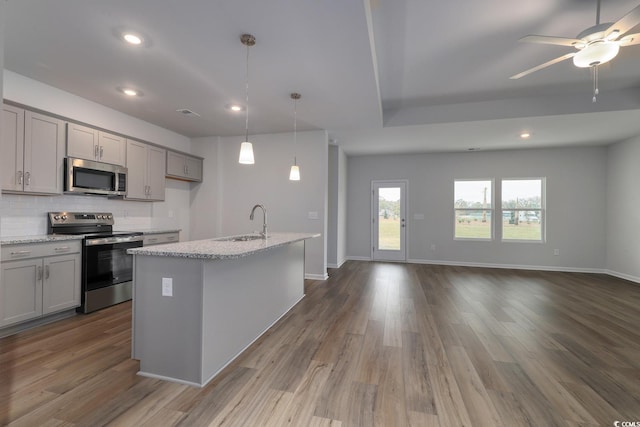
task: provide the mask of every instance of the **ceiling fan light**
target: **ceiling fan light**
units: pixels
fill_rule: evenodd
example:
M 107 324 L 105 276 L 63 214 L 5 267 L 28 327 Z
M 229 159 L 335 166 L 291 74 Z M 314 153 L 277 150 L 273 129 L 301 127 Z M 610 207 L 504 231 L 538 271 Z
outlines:
M 252 145 L 252 143 L 247 141 L 248 142 L 242 142 L 239 157 L 239 164 L 253 164 L 255 163 L 254 159 L 254 155 Z
M 614 42 L 608 42 L 604 41 L 602 42 L 592 43 L 577 53 L 573 58 L 573 62 L 576 67 L 585 68 L 603 64 L 611 60 L 616 57 L 619 51 L 619 44 Z

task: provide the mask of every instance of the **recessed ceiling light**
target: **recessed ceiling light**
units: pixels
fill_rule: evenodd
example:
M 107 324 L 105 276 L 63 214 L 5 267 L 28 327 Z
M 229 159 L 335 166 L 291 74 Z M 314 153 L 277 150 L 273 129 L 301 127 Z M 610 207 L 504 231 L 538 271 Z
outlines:
M 143 41 L 143 38 L 139 35 L 131 32 L 127 32 L 122 34 L 122 36 L 125 41 L 133 45 L 141 45 Z
M 520 138 L 523 139 L 529 139 L 527 138 L 531 137 L 531 133 L 525 131 L 520 134 Z
M 122 93 L 130 97 L 142 96 L 143 94 L 140 90 L 134 89 L 130 87 L 118 87 L 117 90 Z
M 244 106 L 237 104 L 227 104 L 225 107 L 226 110 L 234 113 L 241 112 L 245 111 L 245 110 Z

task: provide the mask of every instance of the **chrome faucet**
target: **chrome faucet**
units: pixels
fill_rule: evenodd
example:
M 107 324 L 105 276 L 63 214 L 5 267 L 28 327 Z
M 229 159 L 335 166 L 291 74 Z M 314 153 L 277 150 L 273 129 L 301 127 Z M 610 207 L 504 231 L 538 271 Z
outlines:
M 255 211 L 257 208 L 261 208 L 263 212 L 263 230 L 261 234 L 263 238 L 267 239 L 267 215 L 266 208 L 262 205 L 258 204 L 253 207 L 253 208 L 250 215 L 250 220 L 253 220 Z

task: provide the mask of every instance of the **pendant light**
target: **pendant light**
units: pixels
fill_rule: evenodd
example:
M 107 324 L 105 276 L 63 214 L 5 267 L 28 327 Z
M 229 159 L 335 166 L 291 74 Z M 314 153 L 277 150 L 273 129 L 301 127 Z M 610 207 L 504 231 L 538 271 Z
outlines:
M 294 101 L 294 163 L 291 167 L 290 171 L 289 180 L 294 181 L 300 181 L 300 170 L 297 164 L 297 106 L 297 102 L 302 96 L 298 93 L 291 93 L 291 97 Z
M 241 37 L 241 43 L 247 47 L 246 66 L 246 78 L 245 85 L 246 103 L 245 140 L 242 142 L 239 156 L 239 164 L 255 164 L 252 144 L 249 140 L 248 136 L 249 130 L 249 48 L 255 45 L 256 41 L 254 36 L 249 34 L 243 34 Z

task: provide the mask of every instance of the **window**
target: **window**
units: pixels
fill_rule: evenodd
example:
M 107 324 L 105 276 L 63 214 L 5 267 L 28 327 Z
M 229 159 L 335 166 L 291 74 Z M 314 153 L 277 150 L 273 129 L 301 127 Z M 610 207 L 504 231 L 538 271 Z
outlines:
M 544 241 L 544 178 L 536 178 L 534 179 L 511 179 L 502 181 L 502 240 L 527 241 Z
M 454 185 L 454 205 L 455 215 L 454 237 L 457 239 L 470 239 L 491 240 L 493 236 L 492 220 L 493 212 L 492 196 L 493 180 L 455 180 Z

